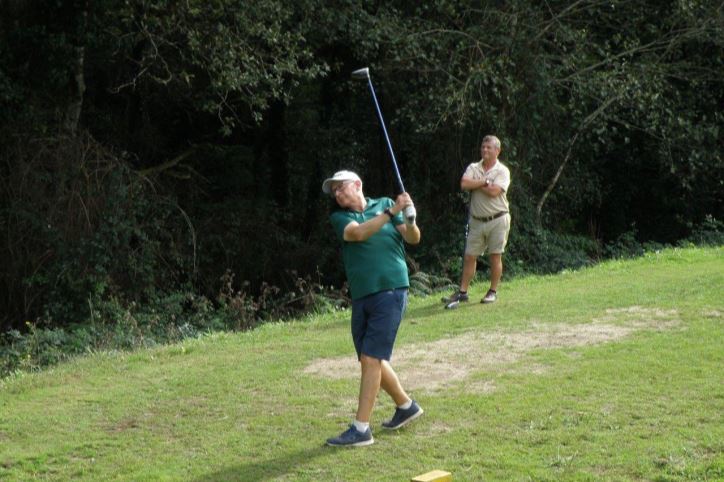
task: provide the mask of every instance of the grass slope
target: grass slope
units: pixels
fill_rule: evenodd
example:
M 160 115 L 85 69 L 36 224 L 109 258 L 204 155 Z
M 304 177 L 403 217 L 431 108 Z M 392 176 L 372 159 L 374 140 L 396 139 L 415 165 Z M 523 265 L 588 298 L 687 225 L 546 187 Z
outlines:
M 331 365 L 353 357 L 347 312 L 309 318 L 298 322 L 269 324 L 249 333 L 217 334 L 154 350 L 93 354 L 36 374 L 25 375 L 0 382 L 0 479 L 105 480 L 296 480 L 404 481 L 435 468 L 451 471 L 455 480 L 724 480 L 724 249 L 670 249 L 631 261 L 613 261 L 580 271 L 553 276 L 524 278 L 505 283 L 495 305 L 470 304 L 445 312 L 435 298 L 413 299 L 398 337 L 397 351 L 430 346 L 418 362 L 432 373 L 451 358 L 470 367 L 464 378 L 432 391 L 421 387 L 411 393 L 427 411 L 424 417 L 398 432 L 383 432 L 378 424 L 394 410 L 386 395 L 381 394 L 372 421 L 376 444 L 361 449 L 338 449 L 322 446 L 325 439 L 342 431 L 353 416 L 358 383 L 356 371 L 340 378 L 305 373 L 304 368 L 323 358 Z M 629 329 L 615 339 L 588 342 L 576 339 L 592 327 Z M 479 351 L 447 352 L 439 342 L 466 339 Z M 504 340 L 484 363 L 477 340 Z M 502 362 L 522 339 L 535 341 Z M 481 297 L 485 287 L 477 285 L 472 293 Z

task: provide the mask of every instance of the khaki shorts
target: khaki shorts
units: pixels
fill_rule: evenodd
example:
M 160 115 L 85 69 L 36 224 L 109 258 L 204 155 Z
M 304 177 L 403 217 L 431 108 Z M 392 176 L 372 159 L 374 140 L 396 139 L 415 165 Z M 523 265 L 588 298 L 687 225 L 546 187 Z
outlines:
M 490 254 L 503 254 L 507 243 L 511 219 L 510 213 L 487 222 L 482 222 L 471 217 L 469 221 L 469 229 L 465 253 L 467 255 L 479 256 L 483 254 L 487 251 Z

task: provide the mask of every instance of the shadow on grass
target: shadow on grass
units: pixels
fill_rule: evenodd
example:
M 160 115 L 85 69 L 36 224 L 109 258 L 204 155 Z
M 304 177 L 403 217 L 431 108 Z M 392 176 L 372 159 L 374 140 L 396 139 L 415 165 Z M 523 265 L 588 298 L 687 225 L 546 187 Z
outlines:
M 447 316 L 456 311 L 464 311 L 472 309 L 480 309 L 484 306 L 477 301 L 469 301 L 471 302 L 461 303 L 456 310 L 449 310 L 445 309 L 445 303 L 441 302 L 434 304 L 408 309 L 403 320 L 419 320 L 432 317 L 437 318 Z
M 224 468 L 193 479 L 194 482 L 239 481 L 264 481 L 276 479 L 286 475 L 291 480 L 295 480 L 295 477 L 306 477 L 312 480 L 324 480 L 324 474 L 319 473 L 320 464 L 310 464 L 313 460 L 322 457 L 331 457 L 329 464 L 339 463 L 337 456 L 341 454 L 345 454 L 349 451 L 358 451 L 361 456 L 365 456 L 367 448 L 332 447 L 321 444 L 317 446 L 282 455 L 278 457 L 265 459 Z M 400 437 L 407 428 L 402 431 L 378 430 L 374 433 L 375 441 L 374 448 L 381 444 L 390 443 L 397 443 L 396 438 Z
M 274 479 L 287 474 L 293 475 L 298 473 L 298 468 L 307 464 L 317 457 L 335 454 L 335 448 L 322 445 L 285 454 L 276 458 L 269 458 L 247 463 L 242 463 L 236 466 L 230 466 L 194 479 L 197 482 L 226 481 L 264 481 Z

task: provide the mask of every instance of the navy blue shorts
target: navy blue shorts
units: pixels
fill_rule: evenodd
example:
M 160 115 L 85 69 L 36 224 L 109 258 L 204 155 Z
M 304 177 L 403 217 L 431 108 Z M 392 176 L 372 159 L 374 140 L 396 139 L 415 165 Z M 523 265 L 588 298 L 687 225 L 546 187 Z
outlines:
M 362 354 L 382 360 L 390 360 L 398 329 L 407 305 L 408 293 L 408 288 L 399 288 L 397 289 L 381 291 L 353 301 L 352 306 L 352 313 L 351 330 L 356 352 L 359 359 Z

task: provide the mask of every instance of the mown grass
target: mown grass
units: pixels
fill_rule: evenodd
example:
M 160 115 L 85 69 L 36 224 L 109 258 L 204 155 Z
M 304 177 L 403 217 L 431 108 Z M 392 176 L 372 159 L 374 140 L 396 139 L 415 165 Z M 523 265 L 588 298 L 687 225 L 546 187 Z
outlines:
M 496 305 L 470 303 L 454 311 L 443 311 L 436 297 L 413 299 L 398 338 L 397 349 L 460 336 L 529 332 L 552 326 L 586 327 L 606 319 L 607 327 L 641 325 L 626 336 L 605 342 L 557 347 L 535 346 L 510 364 L 482 365 L 443 390 L 412 392 L 427 414 L 406 429 L 390 433 L 378 429 L 380 422 L 392 412 L 392 403 L 381 393 L 372 421 L 376 444 L 360 449 L 339 449 L 323 446 L 324 440 L 344 430 L 354 413 L 358 373 L 337 380 L 303 373 L 306 366 L 319 358 L 353 357 L 347 312 L 267 325 L 250 333 L 216 334 L 159 349 L 89 355 L 39 373 L 18 376 L 0 382 L 0 479 L 101 480 L 297 480 L 404 481 L 435 468 L 451 471 L 455 480 L 724 480 L 724 248 L 705 249 L 671 249 L 629 261 L 614 261 L 580 271 L 505 282 Z M 430 371 L 451 354 L 430 352 Z M 473 287 L 478 299 L 486 286 Z

